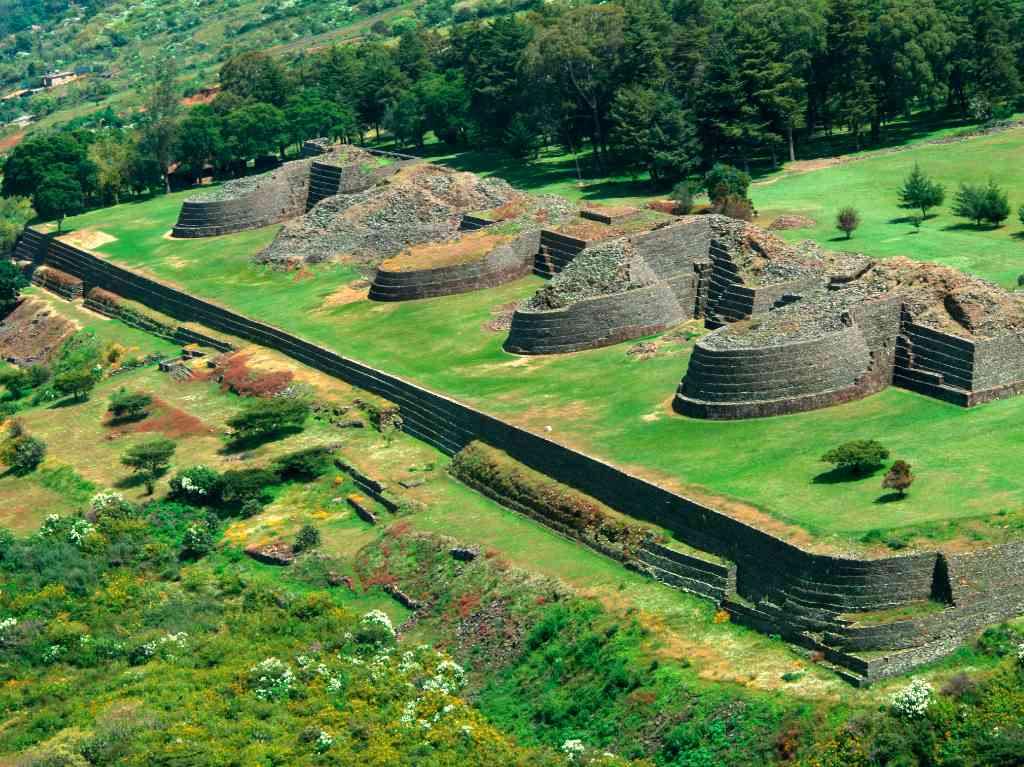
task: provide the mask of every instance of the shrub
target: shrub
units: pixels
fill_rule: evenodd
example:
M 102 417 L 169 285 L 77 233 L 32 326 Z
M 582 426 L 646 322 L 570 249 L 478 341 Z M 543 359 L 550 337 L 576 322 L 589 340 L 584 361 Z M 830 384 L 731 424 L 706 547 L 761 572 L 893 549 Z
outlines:
M 875 440 L 852 440 L 828 451 L 822 456 L 821 461 L 832 464 L 842 470 L 850 471 L 856 474 L 863 474 L 875 469 L 883 463 L 889 456 L 889 450 Z
M 272 468 L 282 479 L 289 479 L 312 480 L 321 476 L 331 468 L 331 458 L 333 451 L 327 447 L 320 446 L 305 449 L 284 455 L 274 462 Z
M 222 502 L 240 507 L 247 501 L 254 499 L 260 501 L 266 500 L 268 488 L 278 483 L 278 476 L 270 470 L 259 468 L 246 469 L 225 471 L 221 477 L 220 496 Z
M 221 477 L 216 471 L 203 465 L 199 465 L 180 470 L 170 482 L 170 488 L 172 496 L 194 505 L 214 503 L 219 499 L 221 491 Z
M 137 420 L 149 415 L 147 411 L 153 400 L 152 396 L 144 393 L 131 393 L 123 387 L 110 395 L 108 410 L 114 421 L 122 421 Z
M 295 683 L 295 676 L 290 666 L 275 657 L 269 657 L 250 669 L 250 687 L 260 700 L 270 701 L 283 699 L 290 696 Z
M 23 475 L 31 473 L 42 463 L 45 458 L 47 448 L 45 442 L 35 437 L 25 434 L 7 439 L 0 447 L 0 459 L 14 475 Z
M 362 616 L 354 632 L 354 638 L 358 643 L 376 646 L 387 644 L 395 640 L 396 632 L 388 615 L 381 610 L 372 610 Z
M 747 199 L 747 194 L 751 181 L 750 175 L 731 165 L 717 162 L 705 175 L 703 181 L 703 186 L 713 204 L 727 197 L 732 196 L 742 199 Z
M 318 528 L 310 524 L 306 524 L 301 528 L 296 536 L 293 547 L 293 551 L 297 553 L 318 547 L 321 542 L 321 535 Z
M 860 215 L 856 208 L 850 206 L 846 206 L 837 211 L 836 226 L 838 230 L 845 232 L 847 240 L 851 238 L 853 232 L 860 226 Z
M 264 500 L 258 497 L 251 497 L 242 502 L 239 513 L 242 518 L 250 518 L 262 513 L 265 504 Z
M 902 718 L 912 719 L 922 717 L 930 706 L 934 695 L 933 686 L 922 680 L 914 680 L 906 687 L 893 694 L 890 700 L 890 705 L 894 714 Z
M 213 549 L 213 535 L 210 526 L 205 522 L 200 521 L 189 525 L 185 531 L 182 542 L 182 557 L 194 559 L 200 558 Z
M 900 497 L 905 496 L 907 490 L 911 485 L 915 478 L 911 471 L 911 466 L 903 460 L 896 460 L 884 478 L 882 484 L 882 489 L 893 489 L 897 491 Z
M 683 215 L 688 214 L 692 211 L 694 204 L 694 194 L 690 182 L 684 181 L 675 185 L 668 198 L 675 202 L 675 213 Z
M 752 221 L 755 214 L 752 204 L 748 199 L 740 197 L 736 195 L 729 195 L 716 201 L 712 207 L 713 212 L 718 213 L 734 219 L 746 221 Z
M 255 440 L 286 431 L 301 430 L 310 412 L 310 406 L 308 402 L 299 399 L 279 397 L 266 400 L 256 400 L 228 420 L 227 425 L 232 429 L 234 441 Z

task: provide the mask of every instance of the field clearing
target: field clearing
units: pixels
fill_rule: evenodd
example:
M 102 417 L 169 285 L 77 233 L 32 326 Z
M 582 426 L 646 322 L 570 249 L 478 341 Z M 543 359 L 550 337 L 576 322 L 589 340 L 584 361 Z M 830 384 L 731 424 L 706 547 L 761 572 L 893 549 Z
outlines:
M 715 423 L 685 418 L 670 412 L 671 398 L 685 369 L 693 341 L 664 340 L 655 356 L 644 361 L 627 354 L 631 343 L 569 355 L 523 358 L 502 352 L 503 335 L 483 328 L 498 307 L 527 297 L 543 283 L 535 276 L 486 291 L 399 304 L 330 299 L 360 275 L 347 263 L 290 273 L 274 272 L 252 263 L 248 256 L 272 238 L 275 228 L 199 241 L 172 241 L 163 236 L 173 223 L 182 194 L 95 212 L 68 221 L 71 227 L 93 227 L 118 238 L 97 250 L 125 265 L 189 288 L 195 293 L 482 408 L 706 501 L 729 506 L 741 517 L 795 540 L 810 534 L 832 548 L 847 548 L 870 531 L 874 538 L 917 542 L 1007 540 L 1024 529 L 1024 488 L 1015 457 L 1024 438 L 1024 399 L 1017 398 L 966 410 L 895 388 L 858 402 L 809 413 L 760 420 Z M 984 180 L 988 171 L 1003 168 L 1000 178 L 1009 185 L 1010 159 L 1024 152 L 1024 131 L 1017 130 L 960 143 L 926 146 L 781 178 L 777 183 L 755 187 L 752 195 L 766 218 L 777 213 L 803 213 L 820 219 L 815 231 L 785 233 L 795 240 L 814 234 L 834 248 L 827 218 L 815 207 L 841 195 L 863 206 L 865 223 L 850 245 L 880 257 L 900 252 L 918 258 L 930 258 L 1008 283 L 1024 268 L 1024 247 L 1010 236 L 1013 226 L 989 233 L 954 227 L 947 211 L 925 223 L 920 234 L 906 234 L 910 224 L 889 224 L 880 219 L 903 216 L 892 191 L 915 160 L 952 187 L 951 168 L 972 165 L 970 180 Z M 918 479 L 906 501 L 882 503 L 881 474 L 849 482 L 828 473 L 819 458 L 830 447 L 851 438 L 877 438 L 914 467 Z M 1024 191 L 1010 187 L 1012 203 L 1024 202 Z

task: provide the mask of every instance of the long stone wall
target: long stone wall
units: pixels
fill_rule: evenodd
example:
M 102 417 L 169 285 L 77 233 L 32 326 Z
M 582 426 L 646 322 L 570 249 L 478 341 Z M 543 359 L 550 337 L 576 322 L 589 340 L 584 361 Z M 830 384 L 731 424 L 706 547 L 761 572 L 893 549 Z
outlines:
M 235 199 L 217 200 L 186 200 L 183 204 L 177 221 L 172 231 L 173 236 L 183 238 L 196 238 L 222 235 L 277 223 L 304 213 L 309 191 L 310 160 L 298 160 L 287 163 L 259 180 L 257 188 Z
M 380 301 L 399 301 L 428 298 L 461 293 L 498 286 L 525 276 L 531 272 L 540 241 L 539 229 L 518 235 L 513 241 L 498 246 L 479 260 L 439 268 L 408 271 L 388 270 L 382 266 L 378 268 L 371 285 L 369 299 Z
M 274 348 L 303 363 L 392 401 L 401 408 L 404 430 L 451 455 L 474 439 L 480 439 L 530 467 L 583 492 L 625 514 L 661 525 L 689 545 L 736 563 L 736 595 L 747 603 L 734 602 L 732 611 L 737 620 L 768 622 L 761 628 L 790 637 L 805 637 L 807 622 L 816 616 L 903 606 L 955 593 L 946 561 L 935 551 L 870 560 L 844 558 L 809 552 L 714 509 L 657 486 L 606 463 L 488 415 L 476 409 L 286 333 L 107 262 L 103 259 L 52 240 L 34 249 L 46 262 L 80 278 L 90 287 L 98 285 L 174 317 L 202 323 L 214 329 Z M 846 660 L 847 664 L 868 679 L 901 670 L 954 648 L 960 637 L 932 643 L 913 654 L 868 661 Z M 1001 591 L 987 590 L 982 578 L 972 579 L 977 585 L 968 598 L 996 597 Z M 1003 600 L 989 615 L 1010 614 L 1018 607 Z M 983 554 L 971 565 L 985 572 Z

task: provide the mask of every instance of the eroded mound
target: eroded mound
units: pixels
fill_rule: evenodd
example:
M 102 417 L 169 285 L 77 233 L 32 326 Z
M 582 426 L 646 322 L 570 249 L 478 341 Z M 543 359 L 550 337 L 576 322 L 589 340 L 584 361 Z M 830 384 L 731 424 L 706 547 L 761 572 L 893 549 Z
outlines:
M 58 353 L 64 341 L 78 329 L 75 323 L 57 314 L 44 301 L 28 298 L 20 303 L 0 324 L 0 359 L 24 366 L 37 363 L 46 363 Z
M 585 299 L 605 295 L 610 295 L 648 286 L 657 281 L 656 275 L 637 253 L 633 244 L 625 236 L 616 239 L 600 243 L 585 250 L 547 284 L 523 303 L 522 308 L 528 311 L 543 311 L 559 309 Z
M 287 222 L 273 242 L 255 257 L 259 262 L 286 265 L 321 262 L 338 257 L 349 258 L 367 267 L 373 267 L 413 246 L 446 241 L 456 236 L 461 216 L 464 212 L 498 207 L 524 196 L 502 179 L 487 178 L 426 163 L 416 163 L 400 170 L 390 178 L 365 191 L 328 197 L 303 216 Z

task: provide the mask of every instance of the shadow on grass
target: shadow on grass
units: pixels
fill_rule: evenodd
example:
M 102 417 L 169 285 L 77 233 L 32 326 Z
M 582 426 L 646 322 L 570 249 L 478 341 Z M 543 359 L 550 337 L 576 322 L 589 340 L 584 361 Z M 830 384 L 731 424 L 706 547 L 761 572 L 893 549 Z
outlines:
M 76 405 L 82 404 L 88 401 L 88 398 L 80 398 L 73 396 L 69 396 L 57 401 L 50 405 L 48 409 L 60 409 Z
M 152 414 L 148 412 L 143 413 L 123 416 L 116 418 L 112 417 L 103 422 L 103 425 L 109 428 L 114 428 L 143 421 Z
M 992 224 L 984 225 L 986 224 L 978 225 L 973 223 L 961 222 L 963 223 L 952 224 L 942 227 L 942 231 L 963 231 L 986 232 L 995 231 L 1003 227 L 1003 224 L 996 225 Z
M 115 482 L 114 487 L 120 489 L 130 489 L 142 486 L 146 484 L 147 477 L 143 474 L 139 473 L 132 473 Z
M 254 449 L 266 444 L 280 440 L 303 431 L 303 427 L 288 427 L 263 434 L 235 440 L 228 443 L 218 452 L 222 455 L 234 455 Z
M 837 467 L 819 474 L 812 478 L 812 484 L 821 484 L 825 485 L 838 484 L 860 481 L 871 477 L 878 472 L 881 466 L 866 471 L 856 472 L 850 469 Z
M 896 492 L 890 492 L 883 495 L 873 501 L 874 504 L 888 504 L 905 500 L 906 496 Z

